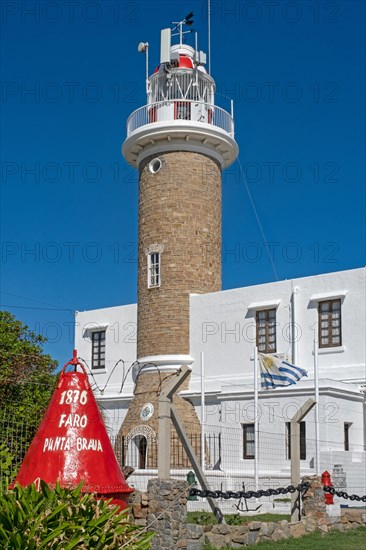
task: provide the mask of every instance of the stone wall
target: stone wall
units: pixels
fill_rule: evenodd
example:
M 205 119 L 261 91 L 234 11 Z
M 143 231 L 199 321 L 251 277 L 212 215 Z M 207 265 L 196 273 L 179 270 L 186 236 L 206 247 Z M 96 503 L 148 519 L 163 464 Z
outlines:
M 148 505 L 147 524 L 156 534 L 152 542 L 151 550 L 165 550 L 182 549 L 187 548 L 187 541 L 188 537 L 187 528 L 187 501 L 188 483 L 184 481 L 155 479 L 149 481 L 148 488 Z
M 148 505 L 148 493 L 135 490 L 129 497 L 129 506 L 131 510 L 131 514 L 133 521 L 136 525 L 145 526 L 147 525 Z
M 275 522 L 261 522 L 255 521 L 246 523 L 240 526 L 218 525 L 210 525 L 206 526 L 192 525 L 188 526 L 187 550 L 202 550 L 205 539 L 213 546 L 218 549 L 225 547 L 234 548 L 243 547 L 255 544 L 259 542 L 284 540 L 291 538 L 298 538 L 316 531 L 326 533 L 332 530 L 344 531 L 366 525 L 366 513 L 352 511 L 343 513 L 338 521 L 331 522 L 330 518 L 317 518 L 313 516 L 302 517 L 301 521 L 291 523 L 286 520 Z
M 266 522 L 252 521 L 238 526 L 222 525 L 186 525 L 186 495 L 189 487 L 186 482 L 171 480 L 150 480 L 148 488 L 148 494 L 136 492 L 131 498 L 130 502 L 135 520 L 139 525 L 151 525 L 151 530 L 155 530 L 157 534 L 152 545 L 152 550 L 164 549 L 202 550 L 206 540 L 217 549 L 226 547 L 233 548 L 243 547 L 265 541 L 275 541 L 301 537 L 316 531 L 326 533 L 333 530 L 344 531 L 366 525 L 366 510 L 344 509 L 342 515 L 334 513 L 334 508 L 325 504 L 324 495 L 320 477 L 310 476 L 303 479 L 311 483 L 310 487 L 303 495 L 302 520 L 291 523 L 286 520 L 275 522 Z

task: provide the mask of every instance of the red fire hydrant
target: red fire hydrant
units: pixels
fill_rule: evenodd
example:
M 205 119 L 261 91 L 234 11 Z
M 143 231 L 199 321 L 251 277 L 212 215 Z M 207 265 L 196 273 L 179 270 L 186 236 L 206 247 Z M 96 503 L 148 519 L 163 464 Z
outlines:
M 321 480 L 324 487 L 333 487 L 330 474 L 328 471 L 326 471 L 322 473 L 322 475 Z M 325 501 L 327 505 L 334 504 L 334 501 L 333 494 L 326 492 L 325 493 Z

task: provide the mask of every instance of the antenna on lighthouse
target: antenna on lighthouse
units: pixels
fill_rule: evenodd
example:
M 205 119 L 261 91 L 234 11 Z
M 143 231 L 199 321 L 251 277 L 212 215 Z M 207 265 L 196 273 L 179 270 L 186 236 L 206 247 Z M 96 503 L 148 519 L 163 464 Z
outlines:
M 137 47 L 138 52 L 141 53 L 145 53 L 146 55 L 146 92 L 148 95 L 149 91 L 149 59 L 148 55 L 149 43 L 147 42 L 140 42 Z
M 171 60 L 171 30 L 170 28 L 166 28 L 161 30 L 161 36 L 160 59 L 160 64 L 166 63 L 169 64 Z

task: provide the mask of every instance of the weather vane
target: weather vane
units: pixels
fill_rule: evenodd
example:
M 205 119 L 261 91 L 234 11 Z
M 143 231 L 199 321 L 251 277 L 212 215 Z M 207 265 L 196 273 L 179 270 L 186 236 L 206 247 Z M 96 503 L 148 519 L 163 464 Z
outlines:
M 172 25 L 175 25 L 172 30 L 172 33 L 178 29 L 180 30 L 176 33 L 171 35 L 174 36 L 178 36 L 179 34 L 180 40 L 180 45 L 182 45 L 183 41 L 183 35 L 194 32 L 194 30 L 192 29 L 184 31 L 183 30 L 183 25 L 190 27 L 193 25 L 193 12 L 190 12 L 184 19 L 178 22 L 171 22 Z

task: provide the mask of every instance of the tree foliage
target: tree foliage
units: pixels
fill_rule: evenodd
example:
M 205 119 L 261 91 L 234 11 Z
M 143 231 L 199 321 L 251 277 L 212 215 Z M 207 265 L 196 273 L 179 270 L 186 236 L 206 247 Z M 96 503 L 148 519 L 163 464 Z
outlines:
M 8 446 L 18 463 L 22 458 L 25 451 L 35 434 L 55 387 L 56 379 L 55 370 L 58 364 L 50 356 L 44 353 L 42 346 L 46 339 L 32 331 L 24 324 L 7 311 L 0 311 L 0 440 Z
M 16 475 L 16 471 L 14 467 L 14 458 L 11 454 L 9 450 L 4 443 L 0 443 L 0 494 L 7 490 L 10 483 Z

